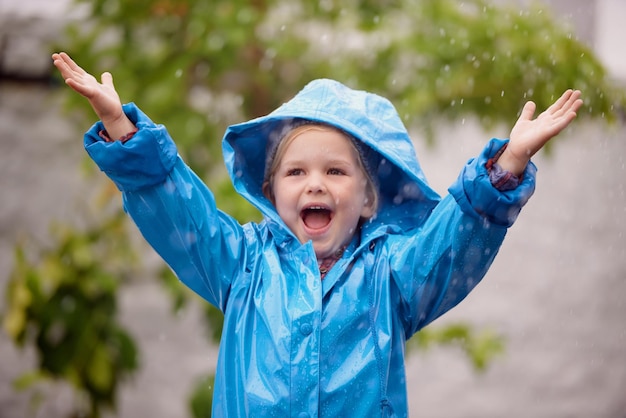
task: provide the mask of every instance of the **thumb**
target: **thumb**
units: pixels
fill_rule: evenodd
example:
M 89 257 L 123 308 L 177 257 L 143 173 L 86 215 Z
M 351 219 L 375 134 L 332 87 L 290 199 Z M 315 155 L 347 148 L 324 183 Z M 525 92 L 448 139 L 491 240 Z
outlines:
M 524 106 L 520 115 L 519 120 L 532 120 L 534 114 L 536 109 L 536 105 L 533 101 L 528 101 Z
M 112 74 L 109 72 L 104 72 L 101 76 L 101 81 L 103 85 L 110 87 L 114 89 L 113 78 Z

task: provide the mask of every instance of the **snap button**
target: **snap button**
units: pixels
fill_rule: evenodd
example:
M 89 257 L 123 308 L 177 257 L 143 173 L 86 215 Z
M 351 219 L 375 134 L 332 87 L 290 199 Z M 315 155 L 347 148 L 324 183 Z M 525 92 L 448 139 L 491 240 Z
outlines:
M 310 416 L 309 414 L 305 412 L 302 412 L 298 414 L 298 418 L 309 418 Z
M 307 335 L 311 334 L 312 330 L 313 330 L 311 324 L 307 323 L 301 325 L 300 330 L 302 334 Z

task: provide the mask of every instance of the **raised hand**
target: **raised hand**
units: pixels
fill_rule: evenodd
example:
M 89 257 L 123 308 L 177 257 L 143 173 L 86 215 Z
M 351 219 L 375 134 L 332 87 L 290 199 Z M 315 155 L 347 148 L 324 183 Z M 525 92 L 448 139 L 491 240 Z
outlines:
M 92 75 L 87 72 L 74 62 L 67 53 L 61 52 L 52 55 L 54 65 L 59 70 L 67 85 L 87 99 L 91 105 L 97 116 L 101 119 L 111 138 L 118 138 L 135 129 L 132 123 L 123 112 L 120 98 L 114 86 L 112 75 L 107 72 L 102 74 L 100 82 Z
M 580 97 L 582 93 L 578 90 L 566 90 L 563 95 L 546 110 L 533 119 L 536 108 L 535 102 L 527 102 L 524 107 L 518 120 L 511 131 L 509 145 L 497 162 L 502 168 L 509 171 L 518 176 L 522 174 L 531 157 L 538 151 L 552 138 L 559 134 L 576 117 L 576 113 L 583 103 Z

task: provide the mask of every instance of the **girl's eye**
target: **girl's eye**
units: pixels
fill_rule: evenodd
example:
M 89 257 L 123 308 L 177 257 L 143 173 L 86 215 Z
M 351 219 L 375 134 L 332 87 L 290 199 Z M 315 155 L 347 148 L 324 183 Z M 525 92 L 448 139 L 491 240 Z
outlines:
M 287 172 L 287 176 L 297 176 L 302 174 L 303 172 L 303 170 L 298 168 L 292 168 L 294 169 L 289 169 Z
M 343 170 L 336 168 L 332 168 L 328 170 L 328 174 L 331 175 L 341 175 L 345 174 Z

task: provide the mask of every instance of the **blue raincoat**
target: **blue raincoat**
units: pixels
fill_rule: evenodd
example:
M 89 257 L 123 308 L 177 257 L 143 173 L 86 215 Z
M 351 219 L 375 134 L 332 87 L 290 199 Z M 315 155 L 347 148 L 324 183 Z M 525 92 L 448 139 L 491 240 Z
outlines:
M 264 221 L 242 225 L 216 208 L 213 194 L 179 157 L 174 143 L 163 126 L 155 124 L 133 104 L 124 105 L 124 111 L 140 130 L 129 142 L 105 142 L 98 136 L 103 124 L 97 122 L 85 135 L 86 150 L 123 193 L 124 206 L 147 240 L 176 273 L 180 280 L 224 313 L 224 325 L 217 366 L 213 406 L 213 417 L 383 417 L 408 415 L 404 357 L 405 343 L 414 333 L 459 303 L 484 276 L 499 248 L 507 230 L 534 190 L 535 166 L 529 163 L 521 184 L 512 191 L 500 192 L 491 185 L 485 164 L 507 141 L 492 139 L 478 157 L 469 161 L 443 200 L 428 186 L 406 130 L 392 104 L 380 96 L 350 89 L 332 80 L 315 80 L 285 104 L 267 116 L 229 127 L 223 139 L 224 161 L 237 191 L 263 212 Z M 312 243 L 299 243 L 262 192 L 267 138 L 280 133 L 296 119 L 314 120 L 337 126 L 363 142 L 369 151 L 366 157 L 381 190 L 378 216 L 364 224 L 340 259 L 321 281 Z

